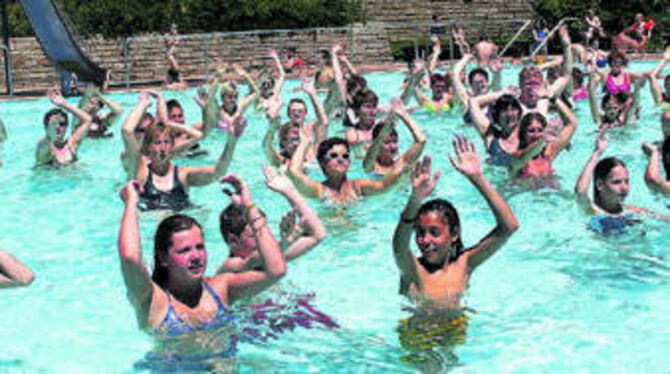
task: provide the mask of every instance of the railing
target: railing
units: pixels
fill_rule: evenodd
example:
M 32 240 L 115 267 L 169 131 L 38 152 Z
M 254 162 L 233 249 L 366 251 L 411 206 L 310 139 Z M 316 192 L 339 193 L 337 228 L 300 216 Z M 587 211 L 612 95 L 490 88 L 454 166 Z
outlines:
M 538 46 L 533 50 L 531 54 L 531 58 L 534 58 L 537 53 L 544 47 L 553 36 L 555 33 L 565 22 L 579 20 L 578 18 L 571 17 L 567 17 L 562 19 L 561 19 Z
M 527 20 L 519 29 L 514 35 L 508 42 L 499 54 L 500 57 L 504 56 L 504 55 L 507 50 L 518 38 L 532 22 L 531 20 Z

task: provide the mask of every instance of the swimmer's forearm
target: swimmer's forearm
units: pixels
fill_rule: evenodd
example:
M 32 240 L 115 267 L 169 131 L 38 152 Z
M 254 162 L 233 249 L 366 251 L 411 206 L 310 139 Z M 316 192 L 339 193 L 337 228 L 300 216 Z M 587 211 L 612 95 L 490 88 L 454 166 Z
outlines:
M 68 111 L 78 118 L 81 124 L 92 121 L 92 116 L 88 113 L 81 109 L 76 106 L 73 105 L 66 101 L 60 106 L 64 109 Z
M 324 239 L 327 234 L 326 230 L 321 220 L 318 215 L 301 196 L 294 187 L 283 193 L 283 194 L 288 201 L 301 218 L 305 229 L 305 234 L 310 237 L 314 238 L 315 242 L 307 248 L 305 248 L 299 253 L 286 253 L 287 259 L 291 259 L 300 255 L 305 251 Z M 296 252 L 295 250 L 291 252 Z
M 28 267 L 9 253 L 0 250 L 0 288 L 4 288 L 29 285 L 34 279 L 34 274 Z
M 660 152 L 655 148 L 651 153 L 647 166 L 645 170 L 645 181 L 647 184 L 655 189 L 663 188 L 663 181 L 661 177 L 660 166 Z
M 251 222 L 251 226 L 253 234 L 265 267 L 265 271 L 269 277 L 276 278 L 285 275 L 286 271 L 286 264 L 282 253 L 279 244 L 270 230 L 267 224 L 266 218 L 262 215 L 256 206 L 252 204 L 250 209 L 247 210 L 247 214 L 248 222 Z
M 597 164 L 600 158 L 602 153 L 599 149 L 595 149 L 581 173 L 575 186 L 575 193 L 580 196 L 584 197 L 588 196 L 588 191 L 596 164 Z

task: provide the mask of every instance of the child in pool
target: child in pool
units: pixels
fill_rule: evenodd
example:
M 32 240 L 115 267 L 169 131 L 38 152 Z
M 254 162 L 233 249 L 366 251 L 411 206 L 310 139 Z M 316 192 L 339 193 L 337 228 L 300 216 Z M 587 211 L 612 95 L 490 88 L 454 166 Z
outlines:
M 466 137 L 457 137 L 453 144 L 457 158 L 450 157 L 452 165 L 462 174 L 470 180 L 483 196 L 495 216 L 498 225 L 473 247 L 465 248 L 462 242 L 460 220 L 454 207 L 447 200 L 437 199 L 421 204 L 432 192 L 439 178 L 439 171 L 431 178 L 431 162 L 428 156 L 416 165 L 411 176 L 413 189 L 406 206 L 400 217 L 393 239 L 393 247 L 396 263 L 401 272 L 400 292 L 412 298 L 418 303 L 421 310 L 430 313 L 434 312 L 455 311 L 460 310 L 460 299 L 467 286 L 471 272 L 496 252 L 519 226 L 518 221 L 508 205 L 482 173 L 479 157 L 472 143 Z M 416 242 L 422 255 L 416 258 L 412 253 L 409 244 L 412 232 L 416 232 Z

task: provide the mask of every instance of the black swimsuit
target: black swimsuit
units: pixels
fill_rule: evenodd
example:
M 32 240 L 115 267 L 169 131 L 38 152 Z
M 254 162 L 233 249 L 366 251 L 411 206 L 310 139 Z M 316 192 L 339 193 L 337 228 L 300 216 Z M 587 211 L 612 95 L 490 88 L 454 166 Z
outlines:
M 160 190 L 156 188 L 153 183 L 153 174 L 150 169 L 143 191 L 140 195 L 140 210 L 150 210 L 165 209 L 177 211 L 185 208 L 190 205 L 187 194 L 178 176 L 178 167 L 175 165 L 173 176 L 173 186 L 171 190 L 167 191 Z

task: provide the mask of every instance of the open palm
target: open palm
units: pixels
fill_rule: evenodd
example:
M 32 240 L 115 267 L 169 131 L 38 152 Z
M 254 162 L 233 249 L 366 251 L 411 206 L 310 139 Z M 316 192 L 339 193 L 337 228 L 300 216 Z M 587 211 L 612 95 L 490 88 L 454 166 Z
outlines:
M 452 165 L 460 172 L 465 175 L 470 176 L 477 175 L 482 173 L 480 160 L 473 143 L 468 140 L 465 136 L 460 135 L 453 141 L 453 145 L 456 157 L 449 156 Z

